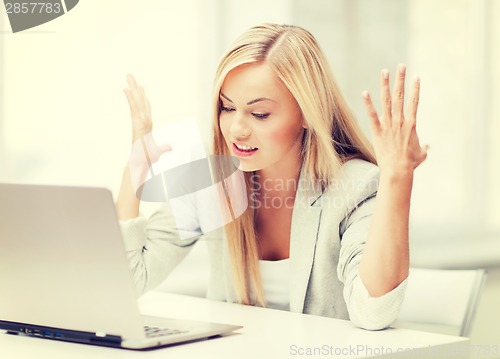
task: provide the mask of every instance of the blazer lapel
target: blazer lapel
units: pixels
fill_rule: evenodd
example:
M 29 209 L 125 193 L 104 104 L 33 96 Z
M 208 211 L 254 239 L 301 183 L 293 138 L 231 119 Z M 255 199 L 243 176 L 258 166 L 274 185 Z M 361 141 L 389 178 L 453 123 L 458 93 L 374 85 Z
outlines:
M 305 181 L 306 186 L 299 186 L 296 196 L 292 217 L 292 222 L 290 240 L 290 311 L 295 312 L 303 312 L 304 304 L 310 276 L 314 259 L 315 248 L 321 216 L 322 208 L 318 203 L 318 199 L 322 194 L 321 189 L 313 187 L 309 181 Z

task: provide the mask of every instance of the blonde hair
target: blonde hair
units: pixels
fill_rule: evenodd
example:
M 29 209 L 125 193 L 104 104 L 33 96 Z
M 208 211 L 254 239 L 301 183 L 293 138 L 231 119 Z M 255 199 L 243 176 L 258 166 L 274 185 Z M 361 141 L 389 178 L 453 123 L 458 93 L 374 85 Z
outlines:
M 345 161 L 352 158 L 360 158 L 376 164 L 371 145 L 362 132 L 341 93 L 328 63 L 314 37 L 306 30 L 296 26 L 272 24 L 262 24 L 248 30 L 237 40 L 223 57 L 216 72 L 213 97 L 214 115 L 213 149 L 215 155 L 230 155 L 229 151 L 223 137 L 219 124 L 219 116 L 221 111 L 220 92 L 225 78 L 230 71 L 243 64 L 258 63 L 266 63 L 292 94 L 300 108 L 306 129 L 302 140 L 301 155 L 305 175 L 316 183 L 329 184 Z M 259 270 L 259 255 L 257 239 L 254 227 L 254 211 L 250 206 L 243 214 L 225 226 L 231 260 L 234 286 L 239 303 L 266 306 Z M 252 189 L 249 178 L 250 174 L 245 172 L 248 200 L 250 204 Z M 221 167 L 217 169 L 219 179 L 226 178 L 227 169 Z M 225 200 L 231 209 L 229 197 L 226 192 Z

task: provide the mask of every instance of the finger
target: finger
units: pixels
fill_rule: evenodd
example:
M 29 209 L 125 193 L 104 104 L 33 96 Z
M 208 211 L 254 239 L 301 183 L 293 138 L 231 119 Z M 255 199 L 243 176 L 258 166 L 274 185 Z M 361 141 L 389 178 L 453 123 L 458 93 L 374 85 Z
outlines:
M 142 116 L 145 111 L 144 110 L 144 105 L 140 91 L 140 86 L 139 86 L 134 89 L 130 89 L 129 92 L 133 106 L 131 107 L 133 110 L 133 114 L 135 114 L 142 117 Z
M 125 89 L 123 90 L 126 96 L 131 112 L 135 112 L 137 109 L 136 103 L 134 98 L 130 90 L 129 89 Z
M 162 154 L 163 153 L 173 150 L 172 149 L 171 145 L 165 144 L 159 146 L 159 150 Z
M 429 145 L 425 145 L 421 147 L 421 162 L 422 162 L 426 159 L 428 155 L 428 151 L 430 147 Z
M 133 75 L 129 74 L 128 76 L 127 74 L 127 82 L 129 86 L 130 93 L 133 97 L 137 106 L 139 104 L 141 103 L 141 86 L 138 86 L 136 81 Z
M 148 100 L 145 94 L 145 90 L 141 85 L 140 87 L 139 85 L 137 94 L 138 98 L 139 109 L 141 116 L 142 119 L 146 121 L 151 121 L 151 116 L 150 105 Z
M 129 86 L 129 88 L 133 90 L 137 88 L 137 84 L 133 75 L 129 74 L 127 76 L 127 82 Z
M 389 81 L 389 70 L 385 69 L 381 71 L 381 91 L 382 113 L 382 117 L 385 122 L 391 122 L 392 112 L 391 99 Z
M 128 86 L 127 93 L 128 91 L 129 104 L 131 101 L 129 100 L 132 100 L 132 102 L 136 102 L 135 97 L 135 93 L 137 90 L 137 85 L 134 77 L 133 76 L 129 74 L 128 76 L 127 74 L 127 82 Z
M 408 105 L 408 114 L 411 119 L 416 120 L 418 106 L 419 104 L 420 83 L 420 79 L 417 75 L 413 80 L 411 96 L 410 97 L 410 101 Z
M 145 108 L 149 113 L 150 110 L 150 105 L 146 95 L 145 92 L 144 88 L 141 85 L 139 88 L 140 98 L 141 96 L 141 102 Z
M 365 107 L 369 117 L 372 130 L 375 134 L 378 133 L 380 126 L 380 121 L 376 110 L 371 99 L 370 95 L 368 91 L 363 91 L 362 95 L 364 104 Z
M 394 121 L 400 126 L 401 126 L 404 120 L 404 86 L 406 71 L 406 67 L 404 64 L 400 64 L 397 69 L 392 100 L 392 113 Z
M 154 137 L 153 133 L 151 132 L 150 132 L 143 137 L 144 141 L 144 144 L 149 152 L 149 153 L 153 154 L 157 156 L 161 154 L 172 150 L 172 148 L 170 144 L 164 143 L 157 143 L 157 141 Z

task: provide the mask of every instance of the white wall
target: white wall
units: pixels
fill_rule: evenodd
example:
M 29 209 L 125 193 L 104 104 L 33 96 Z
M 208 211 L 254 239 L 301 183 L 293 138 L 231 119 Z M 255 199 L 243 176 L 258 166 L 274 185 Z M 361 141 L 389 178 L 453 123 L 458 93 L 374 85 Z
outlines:
M 4 74 L 2 81 L 4 87 L 2 115 L 5 158 L 9 169 L 3 180 L 27 182 L 96 185 L 110 187 L 116 192 L 129 149 L 130 137 L 130 117 L 127 103 L 122 90 L 126 85 L 125 76 L 131 72 L 145 88 L 152 105 L 155 126 L 160 127 L 170 120 L 197 117 L 199 99 L 198 82 L 199 73 L 198 24 L 199 13 L 196 0 L 189 0 L 176 3 L 152 0 L 115 2 L 93 0 L 80 2 L 71 12 L 55 20 L 28 31 L 14 34 L 2 33 Z

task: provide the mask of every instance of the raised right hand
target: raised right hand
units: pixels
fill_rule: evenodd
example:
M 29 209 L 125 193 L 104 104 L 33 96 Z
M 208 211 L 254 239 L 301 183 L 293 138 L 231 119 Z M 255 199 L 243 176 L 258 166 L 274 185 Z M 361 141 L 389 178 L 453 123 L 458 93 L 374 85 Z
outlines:
M 129 104 L 131 113 L 133 142 L 129 160 L 129 166 L 132 183 L 135 191 L 143 184 L 148 170 L 152 176 L 152 164 L 158 161 L 161 155 L 166 152 L 171 150 L 171 146 L 167 144 L 157 144 L 152 135 L 152 123 L 151 108 L 143 87 L 137 85 L 135 78 L 131 75 L 127 75 L 128 88 L 123 89 Z
M 127 82 L 129 87 L 124 89 L 124 92 L 128 101 L 131 113 L 132 122 L 133 142 L 141 139 L 152 131 L 151 106 L 145 94 L 144 88 L 142 86 L 138 86 L 133 75 L 128 74 L 127 77 Z

